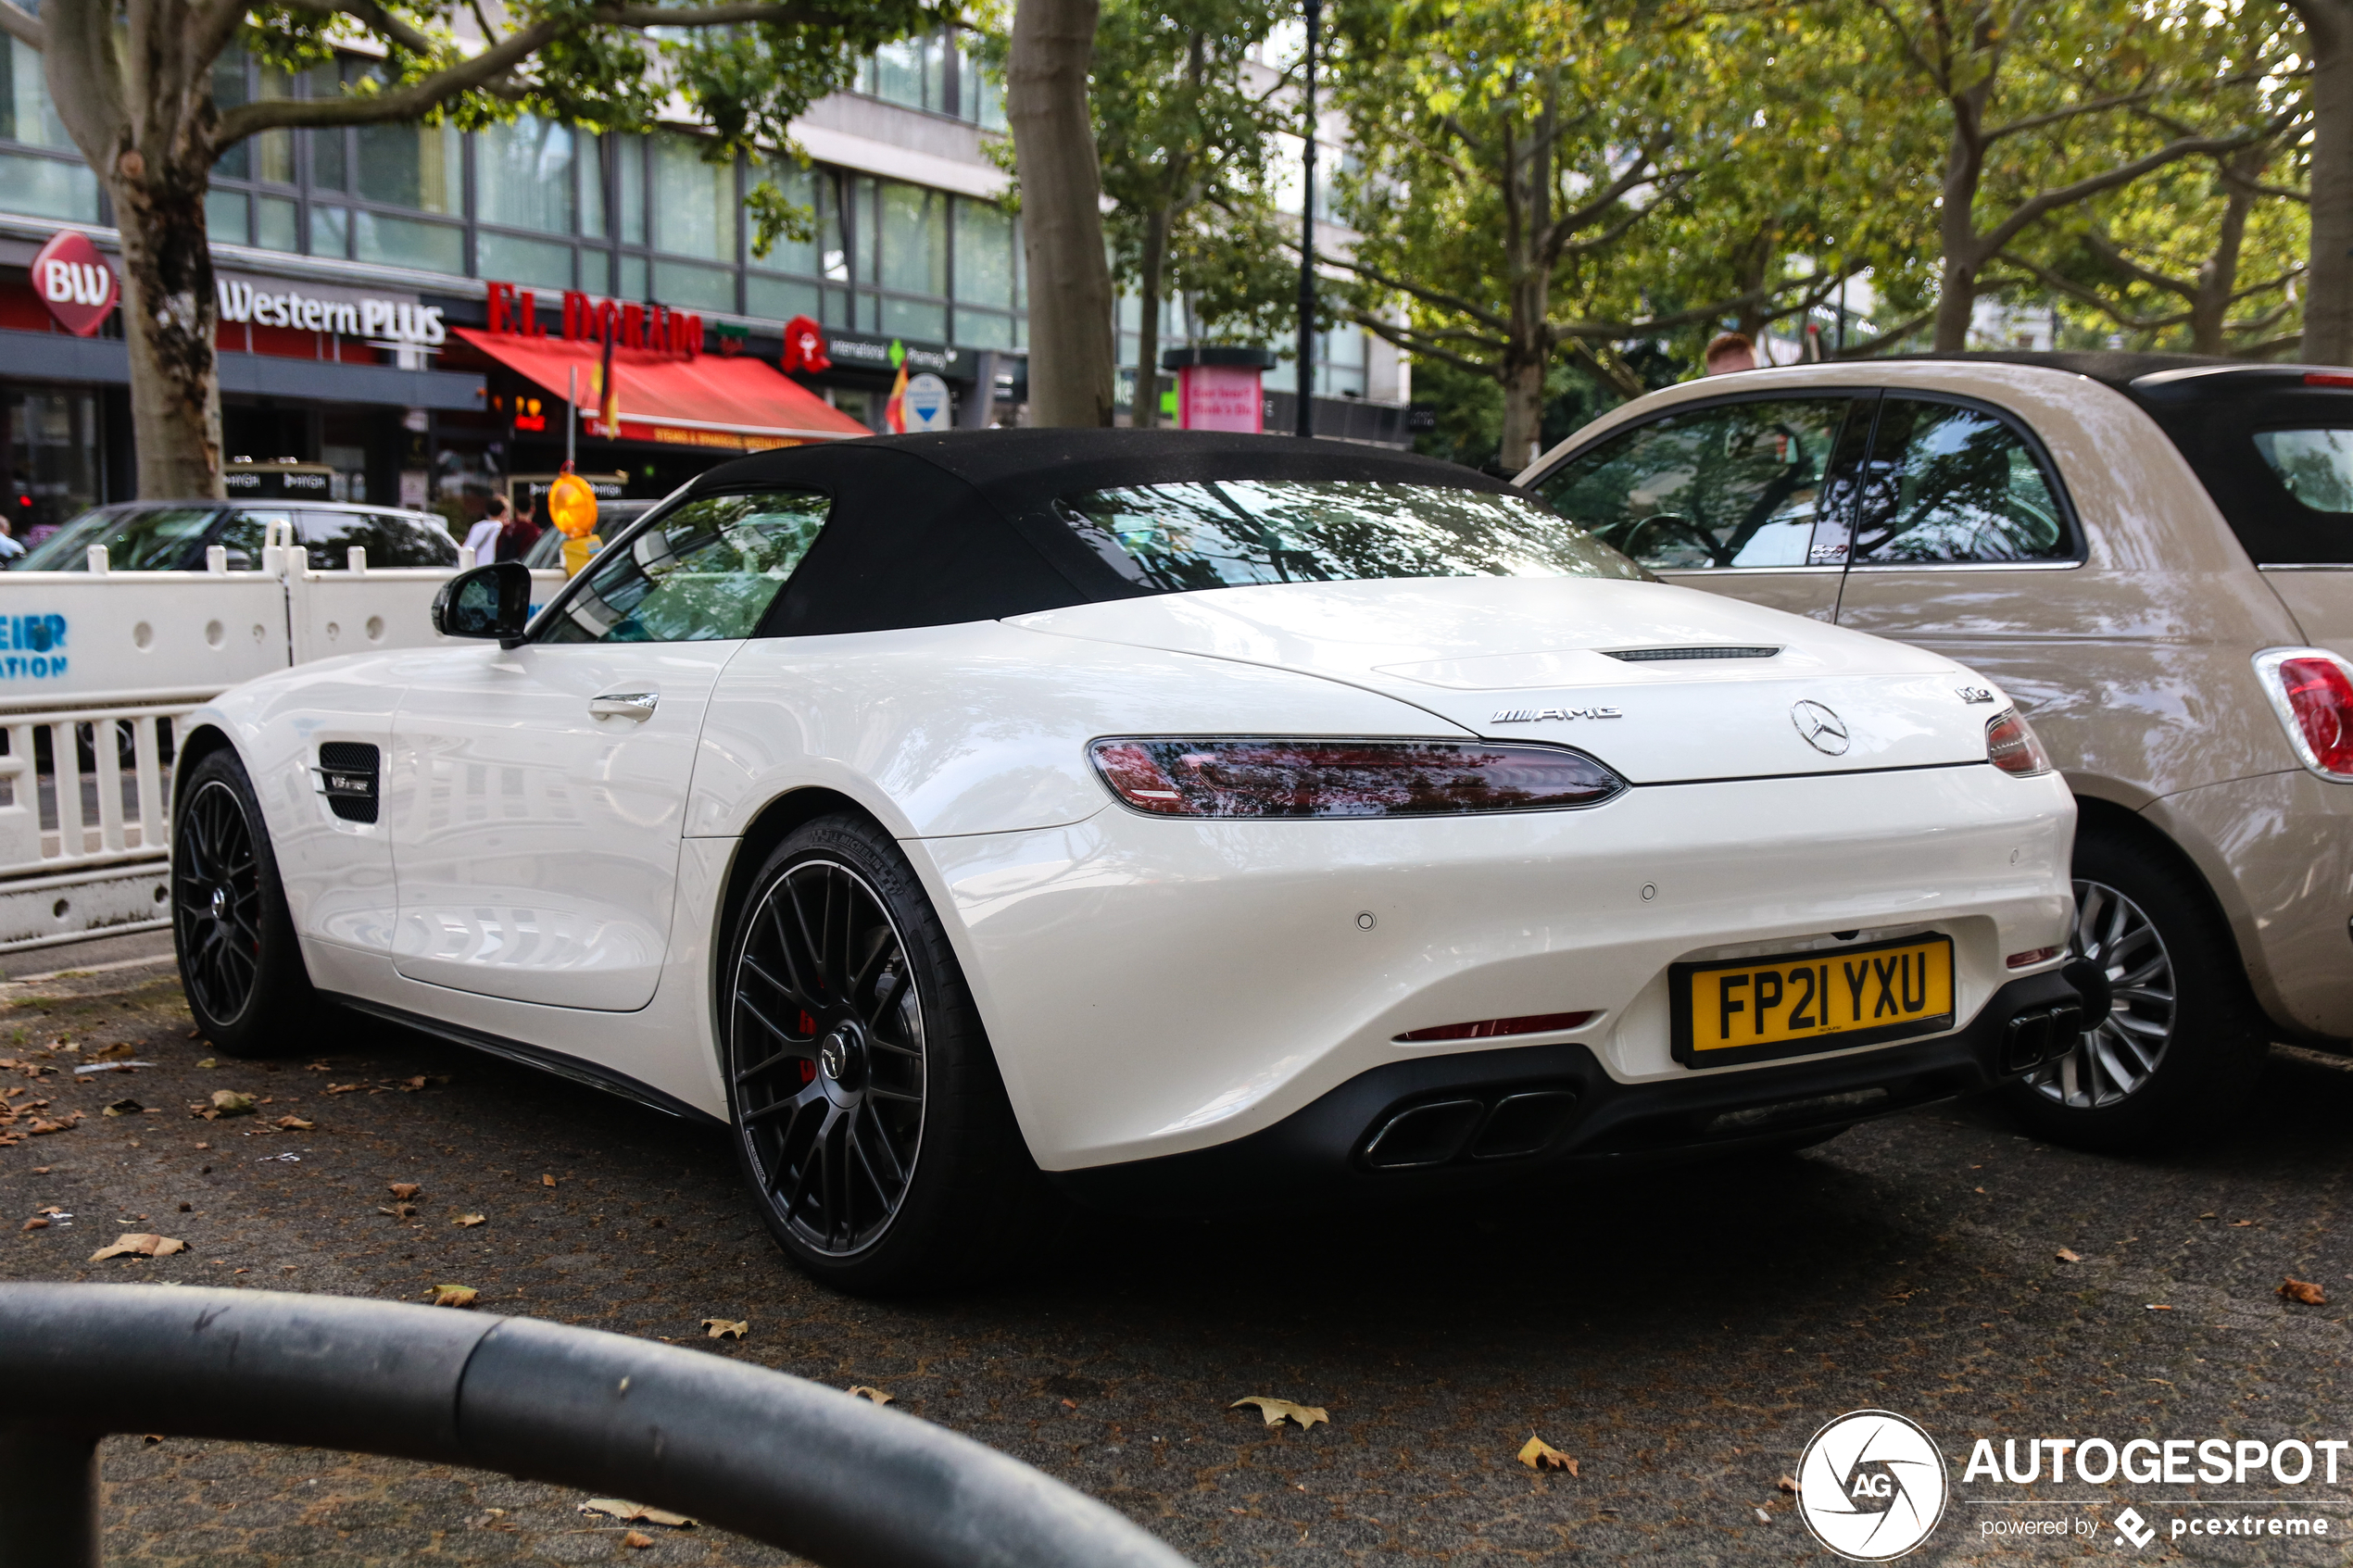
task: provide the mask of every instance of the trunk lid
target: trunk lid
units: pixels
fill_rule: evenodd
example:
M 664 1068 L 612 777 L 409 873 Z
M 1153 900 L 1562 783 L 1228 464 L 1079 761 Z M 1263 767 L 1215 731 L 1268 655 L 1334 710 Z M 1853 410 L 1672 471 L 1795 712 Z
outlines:
M 1567 578 L 1480 577 L 1252 585 L 1085 605 L 1015 618 L 1009 623 L 1035 632 L 1303 671 L 1391 696 L 1482 737 L 1575 745 L 1639 784 L 1984 762 L 1986 721 L 2006 703 L 1966 670 L 1935 653 L 1671 584 Z

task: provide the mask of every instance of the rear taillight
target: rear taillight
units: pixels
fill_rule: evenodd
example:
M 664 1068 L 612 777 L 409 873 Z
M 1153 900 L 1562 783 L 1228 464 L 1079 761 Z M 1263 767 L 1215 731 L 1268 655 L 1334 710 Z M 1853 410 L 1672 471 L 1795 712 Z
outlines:
M 2052 764 L 2031 726 L 2015 709 L 2006 709 L 1988 721 L 1986 733 L 1988 760 L 1999 770 L 2016 776 L 2035 776 L 2050 772 Z
M 1602 804 L 1628 787 L 1613 771 L 1579 751 L 1541 745 L 1458 743 L 1405 740 L 1114 737 L 1091 742 L 1088 754 L 1100 775 L 1124 803 L 1140 811 L 1162 816 L 1224 818 L 1345 818 L 1453 815 L 1512 810 L 1574 809 Z
M 2353 782 L 2353 665 L 2335 654 L 2318 648 L 2269 649 L 2256 656 L 2255 665 L 2259 680 L 2305 767 L 2334 782 Z

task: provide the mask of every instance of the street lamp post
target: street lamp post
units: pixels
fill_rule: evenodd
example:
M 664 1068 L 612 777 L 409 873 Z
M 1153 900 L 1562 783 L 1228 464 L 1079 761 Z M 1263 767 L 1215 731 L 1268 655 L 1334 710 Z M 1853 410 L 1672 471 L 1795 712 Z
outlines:
M 1305 34 L 1302 257 L 1298 296 L 1297 392 L 1296 435 L 1306 438 L 1313 437 L 1314 334 L 1316 297 L 1315 257 L 1315 218 L 1316 144 L 1315 68 L 1320 19 L 1320 0 L 1304 0 Z

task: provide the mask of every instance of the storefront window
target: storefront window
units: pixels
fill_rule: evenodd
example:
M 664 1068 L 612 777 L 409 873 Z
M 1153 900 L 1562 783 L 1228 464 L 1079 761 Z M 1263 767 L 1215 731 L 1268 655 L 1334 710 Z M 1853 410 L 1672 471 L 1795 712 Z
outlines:
M 585 235 L 600 238 L 607 236 L 607 157 L 612 143 L 594 132 L 576 132 L 578 145 L 577 166 L 579 191 L 580 232 Z
M 341 207 L 314 206 L 310 211 L 309 255 L 338 257 L 348 256 L 348 211 Z
M 979 348 L 1008 348 L 1015 345 L 1013 317 L 990 312 L 981 312 L 960 307 L 956 313 L 953 341 L 960 345 Z
M 458 228 L 392 217 L 364 210 L 353 214 L 353 255 L 359 259 L 460 275 L 464 273 L 463 232 Z
M 736 308 L 735 273 L 732 269 L 722 269 L 658 258 L 653 265 L 653 296 L 668 305 L 732 313 Z
M 462 136 L 449 125 L 408 125 L 361 126 L 357 132 L 359 192 L 367 200 L 437 214 L 459 214 L 463 196 Z
M 655 246 L 663 252 L 733 263 L 736 251 L 736 201 L 733 163 L 711 164 L 702 158 L 706 144 L 696 138 L 666 133 L 654 138 L 654 178 L 662 195 L 656 213 Z
M 646 243 L 646 223 L 643 178 L 644 174 L 643 141 L 636 137 L 612 138 L 609 144 L 618 158 L 621 213 L 621 239 L 624 244 L 642 245 Z
M 242 245 L 249 243 L 248 197 L 240 192 L 214 187 L 207 193 L 205 204 L 208 240 Z
M 1009 310 L 1013 306 L 1013 226 L 1012 217 L 993 205 L 960 198 L 955 203 L 955 295 L 958 301 Z
M 21 391 L 0 395 L 0 409 L 5 411 L 10 478 L 17 495 L 30 495 L 31 505 L 14 513 L 19 536 L 31 543 L 71 517 L 102 502 L 97 398 L 94 393 L 72 391 Z
M 573 231 L 574 140 L 569 128 L 524 115 L 511 123 L 488 126 L 476 134 L 476 218 L 480 222 L 568 235 Z
M 815 284 L 797 280 L 764 276 L 755 273 L 749 276 L 746 282 L 746 312 L 751 316 L 783 322 L 799 315 L 821 318 L 820 290 Z
M 947 295 L 947 194 L 937 190 L 886 181 L 880 185 L 881 283 L 889 289 L 933 295 Z
M 570 245 L 497 233 L 484 230 L 476 234 L 476 273 L 480 276 L 541 288 L 560 290 L 573 287 L 573 254 Z
M 5 100 L 0 100 L 0 136 L 22 144 L 69 152 L 75 149 L 48 94 L 42 54 L 16 42 L 0 37 L 0 49 L 5 49 L 6 69 L 0 71 L 0 92 L 5 92 Z
M 752 257 L 752 266 L 803 276 L 817 276 L 821 270 L 821 253 L 827 248 L 839 252 L 838 241 L 827 239 L 829 213 L 821 199 L 821 182 L 813 170 L 802 169 L 787 161 L 776 160 L 759 168 L 757 174 L 774 185 L 786 201 L 808 213 L 816 232 L 811 241 L 780 238 L 765 257 Z
M 260 247 L 289 253 L 297 251 L 297 207 L 292 199 L 261 195 L 256 202 L 254 243 Z

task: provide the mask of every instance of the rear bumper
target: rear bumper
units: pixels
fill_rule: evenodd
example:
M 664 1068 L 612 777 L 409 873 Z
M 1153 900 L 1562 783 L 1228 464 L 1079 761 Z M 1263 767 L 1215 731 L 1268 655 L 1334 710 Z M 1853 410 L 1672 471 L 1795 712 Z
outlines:
M 1194 1211 L 1340 1203 L 1522 1183 L 1554 1170 L 1742 1148 L 1857 1122 L 1994 1086 L 2026 1073 L 2046 1052 L 2072 1044 L 2064 1024 L 2037 1043 L 2031 1021 L 2079 1004 L 2077 993 L 2055 972 L 2005 984 L 1960 1031 L 1932 1039 L 1835 1060 L 1744 1072 L 1697 1073 L 1673 1082 L 1615 1082 L 1585 1046 L 1567 1042 L 1397 1061 L 1360 1073 L 1280 1122 L 1229 1143 L 1180 1154 L 1050 1173 L 1073 1198 L 1111 1210 Z
M 2167 797 L 2145 808 L 2143 815 L 2185 850 L 2211 886 L 2232 925 L 2253 990 L 2267 1014 L 2291 1038 L 2322 1042 L 2353 1039 L 2353 940 L 2348 940 L 2348 920 L 2353 918 L 2353 785 L 2330 783 L 2300 770 L 2228 781 Z

